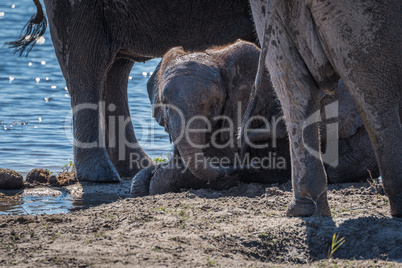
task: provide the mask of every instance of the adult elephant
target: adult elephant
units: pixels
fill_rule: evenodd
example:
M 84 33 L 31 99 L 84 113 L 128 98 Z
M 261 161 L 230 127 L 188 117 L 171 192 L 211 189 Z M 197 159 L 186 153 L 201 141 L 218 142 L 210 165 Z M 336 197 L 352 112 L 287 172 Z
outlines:
M 390 202 L 391 215 L 402 217 L 402 133 L 401 118 L 402 68 L 402 2 L 398 0 L 385 1 L 363 0 L 350 1 L 342 0 L 329 0 L 325 1 L 313 0 L 272 0 L 267 2 L 260 0 L 250 0 L 258 36 L 263 48 L 260 66 L 262 70 L 266 66 L 269 71 L 273 85 L 283 108 L 290 140 L 292 164 L 292 179 L 294 191 L 294 199 L 288 207 L 287 215 L 291 216 L 330 215 L 327 197 L 327 179 L 320 159 L 309 152 L 308 147 L 319 148 L 319 138 L 318 123 L 304 128 L 310 116 L 320 109 L 320 92 L 333 93 L 337 80 L 341 78 L 357 104 L 360 111 L 378 162 L 385 190 Z
M 127 87 L 129 72 L 135 62 L 144 62 L 155 57 L 161 57 L 169 48 L 180 45 L 190 50 L 204 49 L 213 45 L 221 45 L 233 42 L 239 38 L 250 40 L 256 39 L 248 0 L 208 0 L 196 1 L 178 0 L 168 1 L 148 0 L 136 1 L 126 0 L 84 1 L 62 0 L 44 0 L 54 48 L 71 96 L 71 105 L 73 109 L 74 157 L 78 178 L 83 181 L 106 182 L 120 181 L 120 177 L 131 177 L 151 161 L 138 144 L 131 121 L 127 97 Z M 37 12 L 27 24 L 24 35 L 18 40 L 9 44 L 19 52 L 29 51 L 45 31 L 47 22 L 40 1 L 33 0 L 37 8 Z M 118 122 L 110 124 L 108 120 L 101 121 L 99 113 L 104 109 L 104 118 L 119 118 Z M 130 167 L 130 157 L 142 160 Z M 112 126 L 118 123 L 119 132 L 113 131 Z

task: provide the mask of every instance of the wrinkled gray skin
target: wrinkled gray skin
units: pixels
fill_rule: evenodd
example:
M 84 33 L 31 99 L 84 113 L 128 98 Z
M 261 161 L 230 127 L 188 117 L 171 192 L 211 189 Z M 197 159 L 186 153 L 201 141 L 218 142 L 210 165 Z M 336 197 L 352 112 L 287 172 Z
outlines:
M 71 105 L 74 109 L 73 124 L 75 142 L 74 147 L 74 159 L 78 177 L 81 181 L 106 182 L 120 181 L 120 177 L 131 177 L 143 167 L 135 164 L 130 169 L 130 153 L 141 159 L 144 166 L 151 161 L 138 144 L 131 121 L 127 96 L 127 87 L 129 72 L 135 62 L 143 62 L 155 57 L 160 57 L 170 48 L 180 45 L 190 50 L 203 50 L 213 45 L 221 45 L 231 43 L 240 38 L 251 40 L 256 40 L 248 0 L 206 0 L 198 1 L 176 0 L 169 1 L 145 0 L 107 0 L 99 1 L 57 0 L 44 0 L 50 30 L 56 54 L 71 97 Z M 33 0 L 38 8 L 37 17 L 31 21 L 33 25 L 46 29 L 46 23 L 39 0 Z M 22 37 L 22 42 L 13 47 L 20 48 L 30 47 L 24 40 L 32 41 L 31 45 L 39 37 L 40 29 L 28 38 Z M 100 101 L 104 103 L 106 121 L 102 124 L 100 120 L 98 105 Z M 114 125 L 108 120 L 114 118 L 116 127 L 124 125 L 124 130 L 119 132 L 108 129 Z M 38 26 L 42 20 L 42 26 Z M 105 130 L 103 135 L 101 129 Z
M 268 2 L 266 21 L 264 17 L 266 2 L 258 0 L 250 0 L 257 33 L 263 48 L 263 60 L 271 76 L 272 82 L 283 109 L 290 141 L 292 161 L 292 180 L 294 192 L 294 199 L 288 207 L 287 216 L 331 215 L 327 200 L 327 180 L 320 160 L 310 154 L 302 141 L 303 133 L 303 124 L 308 117 L 320 108 L 320 92 L 333 93 L 337 80 L 341 78 L 359 108 L 378 162 L 386 193 L 390 200 L 391 215 L 402 217 L 402 131 L 400 110 L 402 86 L 402 1 L 398 0 L 385 1 L 361 0 L 352 1 L 340 0 L 319 1 L 315 0 L 272 0 Z M 318 126 L 310 128 L 304 132 L 305 143 L 318 148 Z
M 259 54 L 259 49 L 253 44 L 240 41 L 230 46 L 197 53 L 187 53 L 181 48 L 170 49 L 147 83 L 149 96 L 154 108 L 153 114 L 158 123 L 165 128 L 174 144 L 174 150 L 173 159 L 170 163 L 144 170 L 138 173 L 133 180 L 132 191 L 132 196 L 141 196 L 149 194 L 158 194 L 178 190 L 182 188 L 204 188 L 223 189 L 234 185 L 241 178 L 243 174 L 233 174 L 235 170 L 214 167 L 207 158 L 212 157 L 222 158 L 227 157 L 230 161 L 229 165 L 233 162 L 237 151 L 235 133 L 240 125 L 250 92 L 254 82 Z M 190 128 L 198 131 L 189 133 L 189 140 L 185 135 L 190 132 L 184 130 L 184 126 L 195 116 L 203 116 L 211 122 L 211 130 L 206 133 L 201 130 L 207 130 L 207 125 L 204 120 L 194 120 Z M 277 102 L 273 101 L 268 105 L 262 100 L 257 107 L 267 111 L 280 110 Z M 230 127 L 233 132 L 225 131 L 215 137 L 223 148 L 217 148 L 211 141 L 211 135 L 220 129 L 226 129 Z M 282 141 L 276 149 L 278 155 L 288 155 L 288 147 Z M 280 170 L 276 172 L 282 176 L 272 176 L 270 182 L 280 182 L 286 170 Z M 233 126 L 229 127 L 228 120 L 219 121 L 213 119 L 218 116 L 226 116 L 233 120 Z M 264 99 L 274 100 L 274 91 L 264 93 Z M 197 145 L 209 145 L 203 149 L 193 146 L 189 141 Z M 260 170 L 255 170 L 254 175 L 261 179 Z M 285 139 L 286 132 L 282 129 L 280 138 Z M 269 87 L 269 79 L 263 81 Z M 249 170 L 245 174 L 249 178 Z
M 164 127 L 174 144 L 174 153 L 170 162 L 141 171 L 134 177 L 132 185 L 132 196 L 143 196 L 149 194 L 160 194 L 179 190 L 183 188 L 203 188 L 224 189 L 232 186 L 239 181 L 267 183 L 281 183 L 290 180 L 290 168 L 289 145 L 283 120 L 278 122 L 277 131 L 266 132 L 248 131 L 248 137 L 252 144 L 270 144 L 267 149 L 256 149 L 251 146 L 242 146 L 242 151 L 250 153 L 250 158 L 266 156 L 268 152 L 284 158 L 287 164 L 283 169 L 250 167 L 241 169 L 232 168 L 239 148 L 231 145 L 228 141 L 237 141 L 235 133 L 247 105 L 257 71 L 260 49 L 248 42 L 239 41 L 231 46 L 209 50 L 204 53 L 186 53 L 180 48 L 174 48 L 167 53 L 147 83 L 149 97 L 153 106 L 153 115 L 160 125 Z M 355 103 L 343 84 L 339 81 L 339 88 L 334 96 L 321 95 L 321 106 L 340 100 L 339 131 L 339 165 L 335 167 L 326 166 L 329 182 L 350 182 L 369 177 L 368 170 L 375 176 L 379 173 L 374 154 Z M 269 80 L 269 76 L 264 76 L 263 85 L 266 89 L 257 96 L 253 114 L 269 118 L 281 118 L 282 113 Z M 206 149 L 195 149 L 181 133 L 185 132 L 182 125 L 197 116 L 202 116 L 212 123 L 212 129 L 206 134 L 201 131 L 190 133 L 188 138 L 195 144 L 209 144 Z M 224 148 L 214 148 L 211 135 L 227 128 L 228 124 L 214 123 L 214 116 L 226 116 L 234 122 L 232 134 L 227 131 L 221 132 L 220 144 L 225 144 Z M 194 159 L 200 160 L 209 157 L 225 157 L 231 160 L 231 167 L 219 169 L 210 165 L 205 166 L 194 163 Z M 256 119 L 250 126 L 253 130 L 267 127 Z M 207 126 L 195 122 L 190 128 L 202 130 Z M 278 144 L 274 147 L 273 138 Z

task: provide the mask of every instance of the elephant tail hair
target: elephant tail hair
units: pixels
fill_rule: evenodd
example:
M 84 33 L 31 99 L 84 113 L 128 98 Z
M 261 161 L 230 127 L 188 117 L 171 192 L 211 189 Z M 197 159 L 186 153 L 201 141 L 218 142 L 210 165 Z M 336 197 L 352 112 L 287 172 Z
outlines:
M 14 49 L 12 54 L 19 53 L 19 57 L 23 55 L 28 56 L 29 53 L 33 48 L 37 42 L 44 34 L 46 32 L 47 24 L 46 16 L 44 14 L 42 6 L 39 0 L 33 0 L 37 10 L 36 14 L 31 17 L 31 18 L 21 31 L 19 39 L 15 41 L 5 43 L 8 47 Z

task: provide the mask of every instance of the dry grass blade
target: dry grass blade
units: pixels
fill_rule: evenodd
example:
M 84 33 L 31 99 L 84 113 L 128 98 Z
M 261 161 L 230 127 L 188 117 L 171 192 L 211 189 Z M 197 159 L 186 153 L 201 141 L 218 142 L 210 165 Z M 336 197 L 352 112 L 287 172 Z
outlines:
M 334 234 L 332 238 L 332 241 L 331 246 L 328 252 L 328 259 L 332 259 L 333 255 L 338 248 L 345 242 L 345 238 L 343 237 L 339 239 L 339 234 Z

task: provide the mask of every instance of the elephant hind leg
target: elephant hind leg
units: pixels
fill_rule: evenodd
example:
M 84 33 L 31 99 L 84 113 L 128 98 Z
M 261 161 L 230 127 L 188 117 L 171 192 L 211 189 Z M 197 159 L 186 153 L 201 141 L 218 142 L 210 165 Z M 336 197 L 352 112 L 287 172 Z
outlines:
M 391 211 L 392 215 L 402 217 L 402 125 L 400 112 L 401 108 L 400 106 L 402 94 L 402 68 L 401 63 L 389 58 L 388 63 L 378 64 L 374 59 L 363 58 L 363 62 L 359 62 L 358 67 L 343 69 L 343 76 L 342 78 L 358 106 L 360 111 L 374 151 L 383 181 L 385 192 L 389 198 Z M 385 55 L 378 55 L 380 58 Z
M 402 217 L 402 128 L 401 119 L 399 113 L 399 103 L 400 93 L 395 96 L 382 96 L 379 100 L 368 101 L 369 95 L 380 92 L 384 92 L 383 88 L 389 88 L 393 85 L 376 85 L 370 81 L 365 80 L 365 85 L 362 85 L 362 79 L 356 84 L 351 83 L 351 85 L 359 86 L 350 88 L 361 111 L 365 126 L 369 134 L 370 140 L 373 147 L 380 170 L 384 186 L 385 192 L 389 198 L 391 211 L 391 215 Z M 365 92 L 361 89 L 368 87 L 376 91 Z
M 106 116 L 104 123 L 106 146 L 109 157 L 121 178 L 127 177 L 131 179 L 136 173 L 142 169 L 150 166 L 152 161 L 143 150 L 139 144 L 135 135 L 129 109 L 127 92 L 128 80 L 129 74 L 134 63 L 125 59 L 119 59 L 114 61 L 107 73 L 106 83 L 102 93 L 102 98 L 105 102 L 105 110 Z
M 390 199 L 391 215 L 402 217 L 402 129 L 399 106 L 401 102 L 402 92 L 402 59 L 400 51 L 402 43 L 402 30 L 400 26 L 401 18 L 400 13 L 401 1 L 395 0 L 385 2 L 369 1 L 327 1 L 325 5 L 317 1 L 312 5 L 311 10 L 327 54 L 358 106 L 376 156 L 386 193 Z

